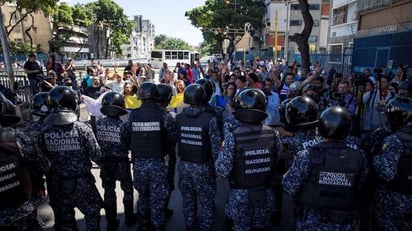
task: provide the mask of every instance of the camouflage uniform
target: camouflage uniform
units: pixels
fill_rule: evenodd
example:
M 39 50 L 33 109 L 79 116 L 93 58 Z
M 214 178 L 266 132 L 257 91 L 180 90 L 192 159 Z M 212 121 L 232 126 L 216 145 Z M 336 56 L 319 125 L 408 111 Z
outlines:
M 212 162 L 204 163 L 197 163 L 188 161 L 180 160 L 178 167 L 179 179 L 179 188 L 182 194 L 183 211 L 186 227 L 190 230 L 192 230 L 195 222 L 196 208 L 196 197 L 198 197 L 201 208 L 200 230 L 211 230 L 214 219 L 214 209 L 215 207 L 214 202 L 216 191 L 216 183 L 214 170 Z M 212 151 L 212 158 L 210 161 L 216 160 L 220 148 L 221 138 L 218 127 L 217 119 L 214 115 L 210 120 L 208 133 Z M 183 109 L 182 113 L 185 113 L 193 115 L 201 113 L 204 109 L 202 108 L 197 108 L 189 107 Z M 188 153 L 192 155 L 196 153 Z
M 231 188 L 229 192 L 228 200 L 225 208 L 225 212 L 228 217 L 233 220 L 234 230 L 248 230 L 251 228 L 267 228 L 270 215 L 276 210 L 274 193 L 271 188 L 266 188 L 264 198 L 265 196 L 264 204 L 260 207 L 250 207 L 249 193 L 247 189 L 239 189 Z M 244 124 L 235 118 L 226 121 L 224 125 L 225 135 L 222 148 L 216 161 L 216 174 L 223 177 L 228 177 L 233 170 L 234 163 L 235 147 L 236 147 L 234 135 L 231 131 Z M 274 132 L 275 142 L 277 146 L 276 149 L 279 153 L 275 153 L 276 157 L 280 157 L 281 147 L 281 143 L 279 135 L 275 130 Z
M 308 178 L 309 173 L 310 169 L 310 157 L 308 149 L 301 150 L 303 151 L 298 152 L 292 164 L 289 169 L 284 176 L 282 182 L 283 187 L 286 192 L 292 195 L 298 194 L 301 189 L 303 184 Z M 296 218 L 295 229 L 298 230 L 328 230 L 332 231 L 337 230 L 353 230 L 353 224 L 339 224 L 324 222 L 322 216 L 317 212 L 313 210 L 309 210 L 304 214 L 304 218 Z M 367 172 L 367 167 L 366 158 L 362 155 L 364 159 L 362 163 L 362 171 L 360 175 L 360 181 L 362 182 L 365 180 Z M 354 146 L 346 143 L 346 146 Z
M 151 216 L 150 217 L 152 224 L 156 227 L 166 224 L 166 217 L 165 213 L 166 205 L 169 194 L 168 178 L 167 180 L 168 170 L 164 158 L 143 158 L 137 157 L 135 151 L 132 149 L 133 167 L 133 180 L 134 186 L 139 193 L 139 199 L 137 203 L 137 210 L 141 225 L 143 221 L 145 224 L 149 218 L 149 211 Z M 131 150 L 131 143 L 137 141 L 132 139 L 132 125 L 137 121 L 133 121 L 133 116 L 139 114 L 145 114 L 149 112 L 149 110 L 163 110 L 161 123 L 167 134 L 167 140 L 160 140 L 152 141 L 163 146 L 162 149 L 165 150 L 167 144 L 176 142 L 176 125 L 175 121 L 170 114 L 160 108 L 153 102 L 143 102 L 141 108 L 133 110 L 130 115 L 129 120 L 125 125 L 121 132 L 121 142 L 127 150 Z
M 16 143 L 21 155 L 22 164 L 28 169 L 31 174 L 30 180 L 33 187 L 33 193 L 30 199 L 24 201 L 12 207 L 5 208 L 0 210 L 0 230 L 25 230 L 29 231 L 36 230 L 41 230 L 41 227 L 37 219 L 37 207 L 44 202 L 44 197 L 40 192 L 37 184 L 38 178 L 33 173 L 42 174 L 49 170 L 50 164 L 46 157 L 36 152 L 34 139 L 26 132 L 18 132 L 16 135 Z
M 176 152 L 176 143 L 169 141 L 172 142 L 167 145 L 169 148 L 167 156 L 168 159 L 167 164 L 168 172 L 167 176 L 169 187 L 169 197 L 168 201 L 169 203 L 172 192 L 175 188 L 175 172 L 177 159 Z M 171 115 L 174 120 L 176 117 L 176 113 L 165 109 L 165 111 Z
M 283 150 L 282 157 L 285 161 L 285 172 L 291 165 L 293 160 L 298 152 L 302 150 L 320 143 L 322 140 L 322 138 L 316 135 L 316 130 L 312 129 L 308 130 L 298 130 L 292 134 L 294 136 L 282 138 L 282 142 Z
M 86 230 L 99 230 L 100 216 L 100 210 L 102 201 L 95 185 L 95 180 L 91 172 L 92 160 L 97 163 L 101 163 L 101 153 L 100 148 L 90 127 L 84 123 L 76 121 L 72 124 L 60 126 L 47 125 L 41 130 L 39 138 L 41 151 L 47 156 L 51 163 L 50 175 L 48 173 L 49 193 L 51 200 L 55 202 L 55 217 L 61 221 L 62 229 L 70 229 L 77 230 L 74 207 L 77 207 L 85 216 L 86 226 Z
M 385 185 L 387 183 L 395 178 L 399 162 L 401 155 L 405 150 L 404 146 L 398 137 L 394 135 L 391 135 L 384 139 L 382 151 L 382 154 L 374 157 L 373 162 L 374 169 L 379 177 L 385 181 L 385 183 L 379 185 L 374 197 L 375 203 L 375 214 L 378 225 L 384 230 L 410 230 L 411 226 L 412 208 L 412 195 L 406 195 L 392 190 Z M 406 226 L 403 219 L 409 219 L 409 226 Z
M 100 176 L 102 180 L 102 185 L 105 190 L 104 197 L 104 202 L 106 213 L 106 217 L 111 225 L 115 225 L 117 214 L 117 204 L 115 188 L 116 188 L 116 180 L 120 181 L 120 185 L 123 192 L 123 202 L 125 213 L 125 224 L 131 224 L 133 217 L 133 188 L 130 165 L 128 156 L 128 152 L 120 142 L 120 130 L 124 123 L 118 116 L 114 117 L 106 117 L 101 119 L 96 122 L 96 138 L 101 149 L 103 165 L 101 166 Z
M 48 160 L 43 156 L 38 154 L 37 150 L 38 150 L 39 135 L 39 131 L 43 128 L 44 124 L 42 119 L 38 120 L 29 124 L 24 128 L 16 132 L 16 138 L 19 145 L 20 151 L 24 159 L 26 159 L 35 165 L 32 173 L 33 179 L 34 192 L 34 196 L 38 198 L 38 206 L 45 200 L 43 193 L 45 190 L 45 181 L 43 177 L 45 166 L 50 164 Z

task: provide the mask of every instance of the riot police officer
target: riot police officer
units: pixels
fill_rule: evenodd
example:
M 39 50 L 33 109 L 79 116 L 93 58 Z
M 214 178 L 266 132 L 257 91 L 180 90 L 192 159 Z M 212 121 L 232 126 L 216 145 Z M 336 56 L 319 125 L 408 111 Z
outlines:
M 61 223 L 61 227 L 55 227 L 56 230 L 77 230 L 74 207 L 77 207 L 85 216 L 86 230 L 99 230 L 101 201 L 100 196 L 95 185 L 95 180 L 91 172 L 92 160 L 100 165 L 101 159 L 101 151 L 93 132 L 91 128 L 84 123 L 77 121 L 77 116 L 75 112 L 77 105 L 75 93 L 66 86 L 56 86 L 49 93 L 49 101 L 50 114 L 46 117 L 44 121 L 46 125 L 41 131 L 39 137 L 39 148 L 51 162 L 50 172 L 47 176 L 48 187 L 50 187 L 49 194 L 51 200 L 55 202 L 54 209 L 56 219 Z
M 169 204 L 172 192 L 174 190 L 175 186 L 174 177 L 175 177 L 176 155 L 176 145 L 175 143 L 171 143 L 167 145 L 168 149 L 167 160 L 168 173 L 167 175 L 169 187 L 169 194 L 167 202 L 167 204 Z M 168 110 L 167 107 L 168 106 L 173 95 L 173 90 L 171 86 L 167 84 L 161 83 L 156 85 L 159 93 L 159 96 L 157 100 L 157 104 L 168 113 L 174 118 L 176 117 L 176 113 Z M 172 209 L 168 207 L 166 209 L 166 216 L 171 216 L 173 213 L 173 209 Z
M 24 140 L 16 137 L 16 131 L 9 126 L 17 124 L 21 119 L 15 115 L 5 113 L 7 105 L 1 92 L 0 112 L 2 112 L 0 115 L 0 230 L 22 230 L 26 231 L 37 230 L 42 230 L 37 218 L 37 206 L 43 201 L 35 194 L 36 188 L 31 187 L 36 184 L 36 178 L 30 174 L 34 172 L 42 173 L 46 172 L 50 166 L 50 162 L 42 155 L 36 152 L 25 152 L 26 147 Z
M 311 146 L 321 143 L 321 138 L 316 136 L 316 128 L 318 121 L 318 106 L 314 100 L 307 96 L 298 96 L 290 100 L 290 102 L 286 104 L 285 117 L 287 125 L 291 128 L 293 132 L 293 136 L 285 138 L 282 140 L 286 162 L 286 169 L 289 167 L 296 154 L 300 151 Z
M 124 99 L 122 95 L 116 92 L 110 92 L 103 95 L 101 112 L 106 116 L 96 122 L 96 138 L 101 148 L 102 156 L 102 164 L 100 174 L 102 181 L 102 185 L 105 190 L 104 197 L 104 205 L 106 213 L 107 225 L 107 231 L 116 230 L 118 223 L 117 216 L 116 191 L 115 193 L 116 181 L 118 180 L 123 191 L 123 203 L 125 214 L 125 222 L 126 226 L 130 226 L 137 221 L 137 220 L 133 213 L 133 188 L 128 152 L 120 142 L 120 131 L 124 123 L 119 117 L 127 114 Z
M 285 99 L 286 103 L 282 103 L 282 108 L 285 126 L 288 130 L 293 131 L 293 135 L 286 137 L 282 137 L 282 154 L 278 163 L 276 187 L 274 187 L 277 193 L 277 201 L 279 209 L 277 211 L 274 217 L 276 221 L 281 218 L 282 225 L 284 228 L 293 226 L 293 205 L 291 196 L 283 193 L 281 182 L 283 175 L 291 165 L 294 158 L 298 152 L 304 149 L 317 144 L 321 142 L 321 137 L 316 135 L 316 128 L 318 120 L 318 106 L 314 100 L 307 96 L 297 96 L 297 97 Z
M 49 109 L 47 104 L 48 96 L 49 96 L 48 92 L 39 92 L 33 96 L 31 104 L 32 110 L 31 109 L 32 118 L 32 122 L 28 123 L 27 126 L 20 130 L 16 132 L 16 137 L 22 145 L 21 146 L 21 151 L 23 156 L 35 156 L 37 152 L 38 140 L 39 131 L 43 128 L 44 124 L 44 119 L 49 113 Z M 40 172 L 33 172 L 36 177 L 34 184 L 36 188 L 35 192 L 40 194 L 37 195 L 41 197 L 43 196 L 39 193 L 45 193 L 45 188 L 43 174 Z
M 39 143 L 38 142 L 38 137 L 39 131 L 43 128 L 44 124 L 44 118 L 49 114 L 49 109 L 47 104 L 48 96 L 49 96 L 48 92 L 39 92 L 33 96 L 32 100 L 31 105 L 32 122 L 28 123 L 27 126 L 21 129 L 16 132 L 16 139 L 19 144 L 20 152 L 23 157 L 31 160 L 31 162 L 38 163 L 41 159 L 45 159 L 45 157 L 38 154 L 37 148 Z M 33 192 L 32 198 L 35 199 L 38 205 L 45 201 L 47 192 L 45 187 L 45 183 L 43 167 L 36 164 L 36 167 L 31 169 L 30 174 L 32 178 L 32 182 Z M 53 209 L 53 201 L 48 202 Z M 49 161 L 47 160 L 47 161 L 49 165 Z
M 191 107 L 184 108 L 182 113 L 178 114 L 176 118 L 178 133 L 178 152 L 180 159 L 178 167 L 179 179 L 179 187 L 182 194 L 183 212 L 185 220 L 186 230 L 194 230 L 196 211 L 197 198 L 201 207 L 200 222 L 200 230 L 211 230 L 214 218 L 214 202 L 216 191 L 216 184 L 213 164 L 217 157 L 222 140 L 219 131 L 216 117 L 212 114 L 205 111 L 206 94 L 202 87 L 198 84 L 191 84 L 186 89 L 184 93 L 184 103 L 189 104 Z
M 321 143 L 298 152 L 291 166 L 284 176 L 282 183 L 285 191 L 290 194 L 295 196 L 298 202 L 295 217 L 295 230 L 353 230 L 358 207 L 358 201 L 356 200 L 360 186 L 366 176 L 367 168 L 365 156 L 361 151 L 348 146 L 345 142 L 345 138 L 350 132 L 352 119 L 349 111 L 342 107 L 336 105 L 325 110 L 320 117 L 318 126 L 319 134 L 325 139 Z
M 380 228 L 384 230 L 412 230 L 412 134 L 412 96 L 398 96 L 388 102 L 386 110 L 390 127 L 394 134 L 389 136 L 384 139 L 381 152 L 373 158 L 373 165 L 376 173 L 383 182 L 379 184 L 375 194 L 375 212 L 376 220 Z
M 125 129 L 122 133 L 122 142 L 127 148 L 131 150 L 133 161 L 133 171 L 134 187 L 139 191 L 139 199 L 137 203 L 137 209 L 139 217 L 139 230 L 150 230 L 150 219 L 155 230 L 164 230 L 166 221 L 165 210 L 169 192 L 169 188 L 167 178 L 167 167 L 165 163 L 165 159 L 168 149 L 167 145 L 176 141 L 176 125 L 175 121 L 170 114 L 160 108 L 156 103 L 159 93 L 155 84 L 148 82 L 144 82 L 140 87 L 138 93 L 138 98 L 143 101 L 141 107 L 132 111 Z
M 234 116 L 236 119 L 232 125 L 230 130 L 225 135 L 222 149 L 219 154 L 216 164 L 216 174 L 223 177 L 229 177 L 230 190 L 228 200 L 225 211 L 228 218 L 233 219 L 234 230 L 238 230 L 263 229 L 268 227 L 270 215 L 275 209 L 275 201 L 274 194 L 269 185 L 273 179 L 275 162 L 279 155 L 281 150 L 281 143 L 278 132 L 270 127 L 260 123 L 268 116 L 265 112 L 266 102 L 266 97 L 262 90 L 252 88 L 246 88 L 238 93 L 235 97 L 235 109 Z

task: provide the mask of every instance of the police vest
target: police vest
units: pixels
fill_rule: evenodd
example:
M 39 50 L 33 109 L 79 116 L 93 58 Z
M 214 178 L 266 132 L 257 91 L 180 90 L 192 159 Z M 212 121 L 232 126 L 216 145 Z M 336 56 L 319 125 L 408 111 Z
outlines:
M 309 148 L 310 162 L 310 168 L 308 176 L 308 180 L 303 183 L 302 189 L 300 195 L 300 201 L 302 206 L 306 209 L 340 211 L 349 211 L 353 212 L 356 208 L 356 198 L 360 175 L 362 168 L 362 158 L 361 153 L 357 150 L 347 147 L 344 142 L 324 142 L 317 146 Z
M 401 155 L 399 161 L 398 160 L 397 172 L 394 178 L 388 185 L 391 190 L 407 195 L 412 195 L 412 129 L 406 129 L 400 131 L 395 134 L 399 139 L 404 147 L 404 151 Z
M 133 158 L 163 158 L 166 154 L 165 152 L 166 148 L 164 147 L 166 144 L 168 139 L 166 130 L 164 127 L 164 119 L 163 115 L 165 111 L 160 109 L 156 104 L 152 103 L 144 103 L 142 107 L 132 111 L 130 116 L 131 130 L 131 149 Z
M 273 175 L 276 158 L 275 142 L 273 129 L 265 125 L 243 125 L 233 130 L 235 141 L 235 154 L 233 171 L 230 178 L 230 181 L 232 188 L 249 188 L 267 186 L 273 178 Z
M 205 163 L 210 161 L 212 157 L 211 152 L 212 154 L 210 139 L 208 132 L 209 132 L 209 126 L 210 120 L 213 115 L 209 113 L 203 112 L 200 114 L 195 116 L 187 113 L 182 113 L 176 116 L 176 121 L 179 133 L 178 147 L 181 160 L 190 162 L 199 163 Z
M 18 151 L 15 139 L 13 136 L 13 140 L 1 141 L 0 146 L 0 210 L 12 207 L 28 199 L 26 192 L 27 192 L 27 183 L 25 180 L 23 172 L 23 168 L 21 165 L 21 161 L 19 158 L 20 153 Z

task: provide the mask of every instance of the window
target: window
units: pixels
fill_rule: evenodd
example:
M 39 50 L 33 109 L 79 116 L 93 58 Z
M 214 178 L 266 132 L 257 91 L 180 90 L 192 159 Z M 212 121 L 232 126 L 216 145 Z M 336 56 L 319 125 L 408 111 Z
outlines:
M 309 7 L 310 10 L 320 10 L 320 4 L 310 4 Z M 291 4 L 291 10 L 301 10 L 300 7 L 300 5 L 298 4 Z
M 313 26 L 314 26 L 318 27 L 320 23 L 319 20 L 314 20 Z
M 311 43 L 317 42 L 317 40 L 318 36 L 315 35 L 311 35 L 310 37 L 309 35 L 308 42 L 313 42 Z
M 152 51 L 151 53 L 151 57 L 154 58 L 162 58 L 162 52 L 156 51 Z
M 301 26 L 302 24 L 302 20 L 290 20 L 290 26 Z
M 337 25 L 342 24 L 347 22 L 347 18 L 348 10 L 347 5 L 346 5 L 339 8 L 333 10 L 333 18 L 332 25 Z

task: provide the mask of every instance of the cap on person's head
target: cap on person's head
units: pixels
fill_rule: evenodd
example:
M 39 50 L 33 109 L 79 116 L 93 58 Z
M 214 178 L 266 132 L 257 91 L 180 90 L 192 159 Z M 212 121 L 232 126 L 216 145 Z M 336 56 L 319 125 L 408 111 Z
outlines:
M 52 70 L 49 70 L 47 74 L 49 76 L 53 76 L 53 77 L 57 76 L 56 72 Z
M 68 57 L 68 60 L 71 61 L 73 59 L 70 57 Z

